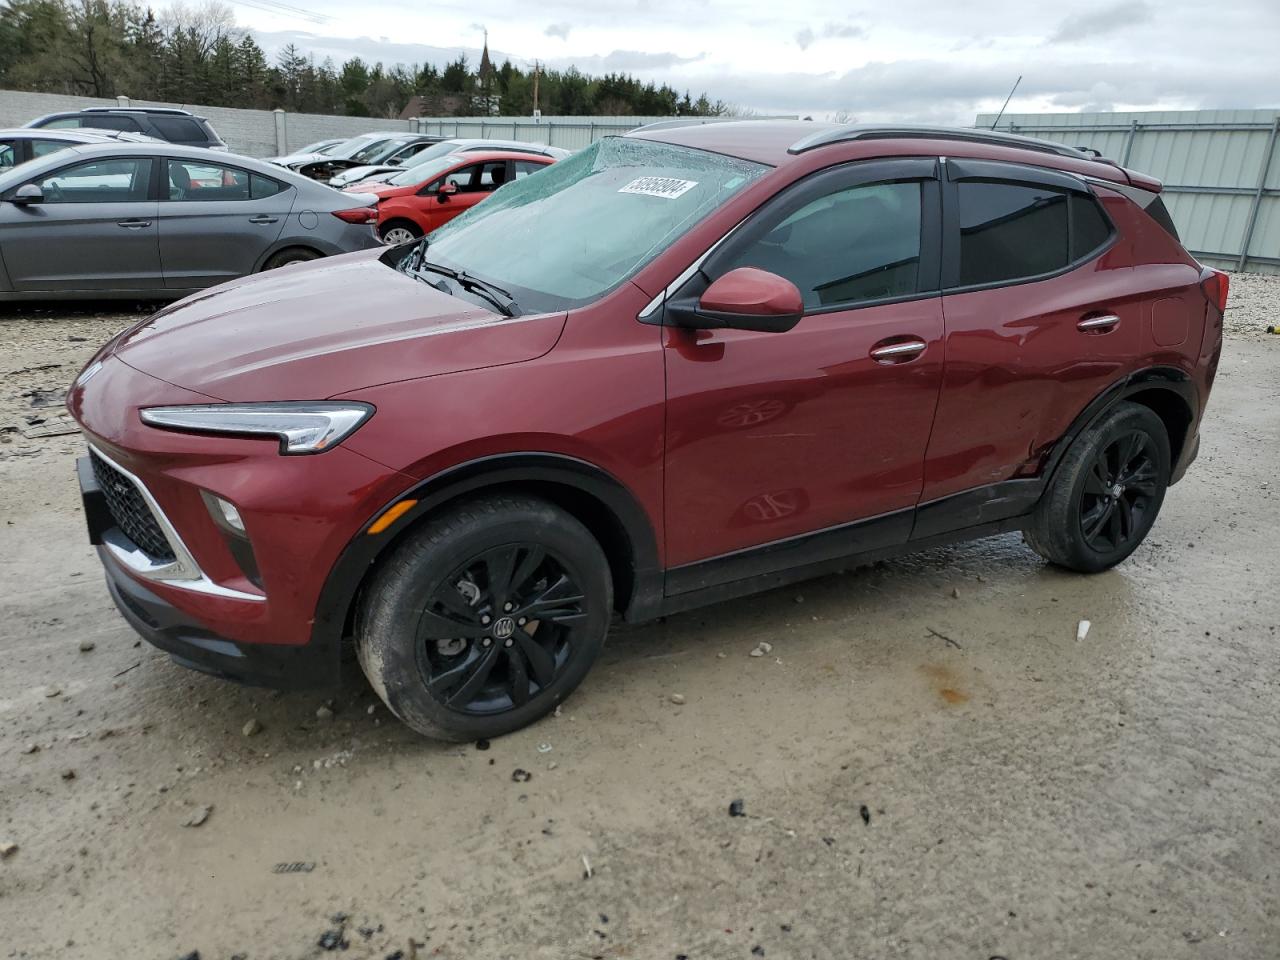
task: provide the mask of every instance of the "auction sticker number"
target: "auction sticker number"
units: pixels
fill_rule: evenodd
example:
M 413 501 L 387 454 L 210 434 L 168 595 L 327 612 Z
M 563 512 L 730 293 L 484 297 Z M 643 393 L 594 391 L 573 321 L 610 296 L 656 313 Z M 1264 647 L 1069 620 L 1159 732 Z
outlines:
M 639 194 L 669 199 L 676 199 L 697 185 L 697 182 L 674 178 L 652 177 L 642 177 L 634 180 L 619 189 L 619 193 Z

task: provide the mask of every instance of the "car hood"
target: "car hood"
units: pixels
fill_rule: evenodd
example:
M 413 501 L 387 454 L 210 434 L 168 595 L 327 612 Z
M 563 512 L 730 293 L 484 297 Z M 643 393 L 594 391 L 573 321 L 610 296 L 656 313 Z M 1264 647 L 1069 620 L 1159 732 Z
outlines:
M 566 314 L 540 315 L 511 319 L 442 292 L 386 266 L 379 258 L 383 251 L 372 250 L 286 267 L 223 285 L 182 300 L 135 326 L 114 342 L 112 353 L 133 368 L 185 389 L 230 402 L 321 399 L 379 384 L 524 361 L 543 355 L 553 347 L 564 326 Z
M 333 179 L 345 183 L 350 183 L 369 175 L 390 170 L 403 169 L 395 166 L 375 164 L 354 167 L 347 169 L 336 175 Z
M 325 155 L 317 153 L 311 153 L 309 154 L 292 154 L 270 159 L 270 162 L 278 165 L 287 166 L 291 166 L 316 160 L 325 158 Z

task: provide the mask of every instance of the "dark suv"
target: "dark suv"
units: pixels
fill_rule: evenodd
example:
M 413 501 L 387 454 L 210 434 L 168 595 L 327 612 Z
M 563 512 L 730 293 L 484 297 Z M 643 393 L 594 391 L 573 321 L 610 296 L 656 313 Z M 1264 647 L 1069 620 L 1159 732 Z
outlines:
M 135 107 L 124 108 L 92 107 L 80 111 L 49 114 L 36 119 L 25 125 L 30 128 L 88 128 L 138 133 L 171 143 L 220 150 L 229 149 L 206 118 L 196 116 L 185 110 L 173 108 Z
M 600 651 L 612 619 L 645 620 L 905 551 L 1016 530 L 1050 563 L 1087 574 L 1121 563 L 1150 531 L 1166 492 L 1197 455 L 1200 422 L 1219 361 L 1228 277 L 1201 265 L 1181 246 L 1152 179 L 1066 146 L 984 131 L 755 121 L 692 126 L 664 124 L 605 140 L 502 189 L 418 242 L 316 262 L 226 284 L 168 308 L 109 341 L 75 381 L 68 402 L 90 445 L 79 471 L 90 525 L 116 605 L 142 635 L 186 664 L 241 680 L 281 683 L 332 681 L 348 639 L 375 690 L 415 730 L 453 740 L 497 735 L 536 720 L 574 690 Z

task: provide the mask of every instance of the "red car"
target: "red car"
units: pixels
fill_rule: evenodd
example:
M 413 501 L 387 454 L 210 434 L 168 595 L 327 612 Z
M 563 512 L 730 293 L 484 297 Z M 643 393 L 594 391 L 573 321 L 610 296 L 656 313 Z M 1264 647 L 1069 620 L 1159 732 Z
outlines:
M 539 154 L 507 151 L 478 151 L 433 158 L 399 173 L 385 184 L 353 184 L 346 191 L 378 197 L 378 234 L 389 245 L 405 243 L 429 233 L 483 200 L 504 184 L 519 180 L 554 162 L 555 158 Z
M 586 675 L 615 616 L 637 622 L 911 549 L 1016 530 L 1048 561 L 1082 573 L 1104 570 L 1128 557 L 1152 527 L 1166 490 L 1192 463 L 1221 346 L 1228 277 L 1202 266 L 1182 247 L 1153 180 L 1069 147 L 984 131 L 753 121 L 694 126 L 662 124 L 598 142 L 413 244 L 327 259 L 232 282 L 169 307 L 107 343 L 75 381 L 68 401 L 90 444 L 79 470 L 90 529 L 118 607 L 143 636 L 188 665 L 245 681 L 293 684 L 334 680 L 349 641 L 376 692 L 412 728 L 444 739 L 490 737 L 529 723 L 555 707 Z

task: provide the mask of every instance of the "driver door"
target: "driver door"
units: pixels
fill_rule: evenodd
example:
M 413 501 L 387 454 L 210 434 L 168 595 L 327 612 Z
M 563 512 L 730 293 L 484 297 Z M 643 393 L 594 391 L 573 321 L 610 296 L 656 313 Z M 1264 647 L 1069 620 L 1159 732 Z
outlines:
M 0 204 L 0 247 L 14 290 L 28 292 L 62 292 L 112 289 L 146 291 L 164 287 L 158 245 L 158 201 L 150 199 L 153 158 L 131 156 L 96 159 L 68 165 L 34 180 L 45 194 L 42 202 L 28 205 Z
M 923 466 L 943 370 L 943 321 L 939 289 L 939 191 L 935 160 L 912 158 L 850 164 L 813 175 L 773 199 L 720 245 L 672 300 L 677 303 L 698 297 L 712 281 L 735 267 L 755 266 L 793 281 L 804 296 L 805 316 L 786 333 L 666 327 L 667 443 L 665 476 L 667 592 L 673 594 L 907 541 L 924 481 Z

